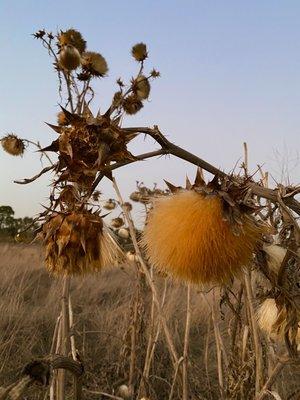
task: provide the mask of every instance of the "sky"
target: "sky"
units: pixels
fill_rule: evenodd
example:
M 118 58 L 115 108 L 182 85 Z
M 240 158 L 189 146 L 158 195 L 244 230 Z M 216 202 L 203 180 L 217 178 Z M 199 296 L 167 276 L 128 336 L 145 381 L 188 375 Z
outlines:
M 88 49 L 102 53 L 109 65 L 108 77 L 97 82 L 93 110 L 105 110 L 117 88 L 115 80 L 120 77 L 128 81 L 137 71 L 137 64 L 130 54 L 131 46 L 138 42 L 145 42 L 149 50 L 146 71 L 154 67 L 160 71 L 162 77 L 153 83 L 150 98 L 140 113 L 133 117 L 126 117 L 122 126 L 159 126 L 167 138 L 225 171 L 229 171 L 242 161 L 244 141 L 248 144 L 250 169 L 253 173 L 259 164 L 272 175 L 271 182 L 286 181 L 288 176 L 292 183 L 299 184 L 300 90 L 300 2 L 287 0 L 217 1 L 138 0 L 128 1 L 58 1 L 0 0 L 0 136 L 10 133 L 48 145 L 56 136 L 43 122 L 55 123 L 59 100 L 56 77 L 47 52 L 31 34 L 43 27 L 54 32 L 72 27 L 81 31 L 88 44 Z M 11 157 L 0 149 L 0 205 L 11 205 L 18 216 L 33 216 L 41 210 L 41 204 L 46 204 L 52 175 L 46 175 L 30 185 L 16 185 L 13 180 L 35 175 L 41 168 L 39 156 L 31 147 L 22 158 Z M 163 178 L 178 185 L 184 184 L 186 173 L 192 178 L 195 174 L 195 166 L 173 157 L 166 157 L 136 163 L 117 171 L 116 176 L 125 198 L 134 190 L 136 181 L 142 181 L 150 187 L 154 182 L 163 187 Z M 140 137 L 129 147 L 134 155 L 158 149 L 153 140 Z M 99 188 L 107 198 L 114 196 L 109 180 L 103 180 Z

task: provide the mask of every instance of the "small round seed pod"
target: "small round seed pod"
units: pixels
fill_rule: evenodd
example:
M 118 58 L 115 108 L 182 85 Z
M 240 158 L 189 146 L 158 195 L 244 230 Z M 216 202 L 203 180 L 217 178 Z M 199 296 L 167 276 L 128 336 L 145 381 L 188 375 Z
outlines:
M 86 42 L 83 38 L 81 33 L 79 31 L 72 29 L 68 29 L 67 31 L 63 32 L 61 32 L 58 36 L 59 43 L 61 47 L 68 45 L 72 45 L 73 46 L 82 54 L 85 50 L 86 46 Z
M 133 251 L 129 251 L 126 253 L 126 257 L 129 262 L 137 262 L 138 260 L 138 258 L 135 252 Z
M 126 202 L 123 204 L 123 208 L 127 211 L 130 212 L 132 209 L 132 204 L 128 202 Z
M 277 327 L 277 329 L 274 329 L 276 323 L 277 323 L 279 316 L 279 311 L 277 307 L 275 299 L 271 298 L 266 298 L 260 306 L 257 311 L 257 318 L 260 329 L 272 339 L 279 342 L 284 342 L 284 332 L 287 324 L 286 319 L 282 317 L 287 314 L 284 308 L 280 314 L 281 323 Z M 300 345 L 300 328 L 298 328 L 296 339 L 296 343 Z
M 264 245 L 263 249 L 267 255 L 267 263 L 269 268 L 273 273 L 278 274 L 283 260 L 286 254 L 287 250 L 279 245 L 275 245 L 271 244 L 273 245 Z
M 64 112 L 62 111 L 60 111 L 57 115 L 57 122 L 59 126 L 65 126 L 69 125 L 69 122 Z
M 136 95 L 138 99 L 143 100 L 148 98 L 149 96 L 151 87 L 149 81 L 145 76 L 141 75 L 134 80 L 133 85 L 133 91 Z
M 112 210 L 116 208 L 116 204 L 114 200 L 112 199 L 107 200 L 104 204 L 103 207 L 108 210 Z
M 81 60 L 81 57 L 79 52 L 76 47 L 75 47 L 71 45 L 66 45 L 62 47 L 62 48 L 59 55 L 59 66 L 68 71 L 74 70 L 78 68 L 80 64 Z
M 147 48 L 146 44 L 142 43 L 138 43 L 132 47 L 131 53 L 133 57 L 134 57 L 136 61 L 141 62 L 145 60 L 148 56 Z
M 4 150 L 11 155 L 16 156 L 22 156 L 24 152 L 25 148 L 25 146 L 24 141 L 13 134 L 11 134 L 4 136 L 1 140 L 1 144 Z
M 108 68 L 107 63 L 105 59 L 101 54 L 94 52 L 86 52 L 82 54 L 82 61 L 81 59 L 82 66 L 84 71 L 87 71 L 92 75 L 96 77 L 104 77 L 107 73 L 108 72 Z
M 122 218 L 118 217 L 113 219 L 112 220 L 110 225 L 114 228 L 119 228 L 124 225 L 124 220 Z
M 128 239 L 129 237 L 129 232 L 127 228 L 120 228 L 118 231 L 118 236 L 124 239 Z
M 130 115 L 136 114 L 139 111 L 143 108 L 143 104 L 139 98 L 134 94 L 132 94 L 128 96 L 123 100 L 123 108 L 126 113 Z
M 119 387 L 117 391 L 118 396 L 122 397 L 124 399 L 130 399 L 132 395 L 132 390 L 126 385 L 124 384 L 120 386 Z
M 135 202 L 139 202 L 141 200 L 141 196 L 140 192 L 136 191 L 130 194 L 130 199 Z

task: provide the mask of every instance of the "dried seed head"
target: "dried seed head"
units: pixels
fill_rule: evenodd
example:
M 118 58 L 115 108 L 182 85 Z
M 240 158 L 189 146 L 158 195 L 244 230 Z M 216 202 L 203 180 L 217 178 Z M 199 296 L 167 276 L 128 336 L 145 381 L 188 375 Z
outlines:
M 126 202 L 123 204 L 123 208 L 127 211 L 130 212 L 132 209 L 132 204 L 128 202 Z
M 106 201 L 103 206 L 106 210 L 112 210 L 116 208 L 116 204 L 114 200 L 112 199 L 110 199 Z
M 141 75 L 139 75 L 133 82 L 133 91 L 136 95 L 139 100 L 147 99 L 149 96 L 151 87 L 149 81 L 145 76 Z
M 141 200 L 141 196 L 140 192 L 136 191 L 134 193 L 133 191 L 130 195 L 130 199 L 135 202 L 139 202 Z
M 150 74 L 152 78 L 156 78 L 160 77 L 160 72 L 158 71 L 153 68 L 151 72 L 150 73 Z
M 84 71 L 88 72 L 92 75 L 96 77 L 103 77 L 107 74 L 108 70 L 108 68 L 107 63 L 105 59 L 101 54 L 94 52 L 86 52 L 82 54 L 82 66 Z
M 126 113 L 130 115 L 136 114 L 136 113 L 142 109 L 143 105 L 143 104 L 138 97 L 134 94 L 127 96 L 123 101 L 123 108 Z
M 113 97 L 112 104 L 115 107 L 117 107 L 121 105 L 122 101 L 122 93 L 123 92 L 119 91 L 115 93 Z
M 141 62 L 145 60 L 148 56 L 147 47 L 144 43 L 139 43 L 135 45 L 132 48 L 131 52 L 136 61 Z
M 74 70 L 79 67 L 81 61 L 81 57 L 79 52 L 76 47 L 75 47 L 71 45 L 65 45 L 60 52 L 59 57 L 59 66 L 68 71 Z
M 280 342 L 284 342 L 284 338 L 287 324 L 287 319 L 286 321 L 287 314 L 285 306 L 283 308 L 280 312 L 277 306 L 274 298 L 266 298 L 260 306 L 257 311 L 257 318 L 260 329 L 272 339 Z M 300 327 L 296 334 L 296 343 L 300 345 Z M 277 323 L 280 319 L 280 324 Z
M 72 29 L 68 29 L 67 31 L 63 32 L 62 32 L 58 35 L 59 45 L 62 47 L 67 45 L 71 45 L 75 47 L 79 52 L 79 53 L 83 53 L 85 50 L 86 46 L 86 42 L 83 38 L 81 33 L 79 31 Z
M 193 190 L 181 190 L 172 195 L 154 199 L 154 205 L 149 214 L 143 237 L 143 241 L 146 251 L 151 263 L 159 269 L 176 278 L 194 283 L 207 284 L 218 284 L 226 282 L 234 276 L 239 274 L 243 267 L 250 262 L 255 251 L 260 243 L 263 230 L 254 220 L 247 215 L 240 216 L 239 234 L 234 231 L 235 226 L 228 221 L 224 221 L 223 202 L 219 195 L 207 195 L 198 193 Z
M 93 192 L 92 196 L 92 200 L 96 202 L 98 202 L 100 198 L 101 192 L 97 190 Z
M 1 143 L 4 150 L 11 155 L 16 156 L 22 156 L 24 152 L 25 148 L 25 146 L 24 141 L 13 134 L 10 134 L 5 136 L 1 139 Z
M 124 220 L 122 218 L 118 217 L 113 219 L 112 218 L 111 225 L 114 228 L 119 228 L 124 225 Z
M 64 112 L 62 111 L 60 111 L 57 115 L 57 121 L 58 125 L 62 126 L 66 126 L 69 125 L 69 122 Z
M 98 214 L 87 211 L 78 212 L 78 210 L 67 214 L 58 214 L 54 213 L 43 225 L 41 234 L 46 250 L 46 255 L 45 259 L 48 270 L 55 275 L 82 275 L 86 273 L 99 271 L 103 268 L 117 263 L 122 260 L 123 254 L 119 247 L 107 231 L 103 231 L 103 223 L 102 219 Z
M 124 239 L 128 239 L 129 237 L 129 232 L 127 228 L 120 228 L 118 231 L 118 236 Z
M 126 257 L 129 262 L 137 262 L 138 260 L 138 258 L 135 252 L 136 251 L 129 251 L 126 253 Z
M 132 390 L 126 385 L 124 384 L 120 386 L 119 387 L 117 391 L 118 396 L 119 396 L 125 399 L 130 399 L 132 396 Z

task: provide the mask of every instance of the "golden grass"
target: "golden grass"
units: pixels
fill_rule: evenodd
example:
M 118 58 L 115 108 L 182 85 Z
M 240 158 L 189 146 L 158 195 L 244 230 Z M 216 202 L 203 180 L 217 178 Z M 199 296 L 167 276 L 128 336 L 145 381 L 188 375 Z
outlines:
M 153 209 L 150 213 L 144 232 L 143 243 L 151 263 L 157 268 L 167 273 L 173 277 L 196 283 L 222 283 L 227 281 L 234 275 L 238 274 L 242 267 L 250 261 L 260 239 L 262 231 L 252 220 L 244 218 L 241 232 L 238 237 L 232 232 L 229 222 L 225 221 L 222 214 L 222 202 L 217 196 L 204 196 L 193 191 L 181 191 L 171 196 L 155 200 Z

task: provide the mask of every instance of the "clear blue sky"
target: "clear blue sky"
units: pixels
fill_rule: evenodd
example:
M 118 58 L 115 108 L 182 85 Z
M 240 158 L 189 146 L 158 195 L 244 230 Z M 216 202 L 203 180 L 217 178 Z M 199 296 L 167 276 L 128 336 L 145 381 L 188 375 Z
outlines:
M 257 162 L 263 164 L 278 181 L 282 178 L 282 166 L 289 168 L 291 180 L 299 184 L 300 90 L 300 1 L 256 1 L 144 1 L 33 1 L 0 0 L 0 42 L 1 46 L 0 81 L 0 136 L 13 131 L 22 137 L 35 139 L 46 145 L 56 137 L 42 121 L 54 122 L 58 108 L 57 81 L 46 52 L 30 34 L 43 27 L 54 31 L 71 27 L 79 29 L 87 40 L 90 50 L 100 51 L 106 58 L 110 68 L 109 77 L 97 85 L 94 106 L 105 108 L 116 88 L 115 79 L 119 77 L 130 78 L 138 69 L 130 54 L 130 47 L 141 40 L 148 44 L 150 58 L 147 64 L 149 68 L 156 67 L 161 73 L 161 78 L 153 83 L 150 101 L 135 118 L 127 118 L 124 125 L 159 125 L 172 141 L 190 150 L 224 170 L 230 170 L 242 155 L 242 142 L 248 142 L 251 168 L 255 170 Z M 33 175 L 41 169 L 37 153 L 29 152 L 22 158 L 13 158 L 0 151 L 0 204 L 11 204 L 19 216 L 33 215 L 41 209 L 39 204 L 44 203 L 48 193 L 49 176 L 25 187 L 11 183 L 15 179 Z M 179 184 L 183 183 L 186 173 L 193 176 L 195 168 L 171 157 L 167 160 L 149 161 L 129 166 L 116 174 L 126 195 L 135 188 L 135 180 L 141 180 L 150 185 L 153 181 L 162 184 L 163 178 Z M 144 142 L 141 137 L 130 149 L 136 154 L 156 148 L 151 140 Z M 110 197 L 112 191 L 108 182 L 104 182 L 100 189 Z

